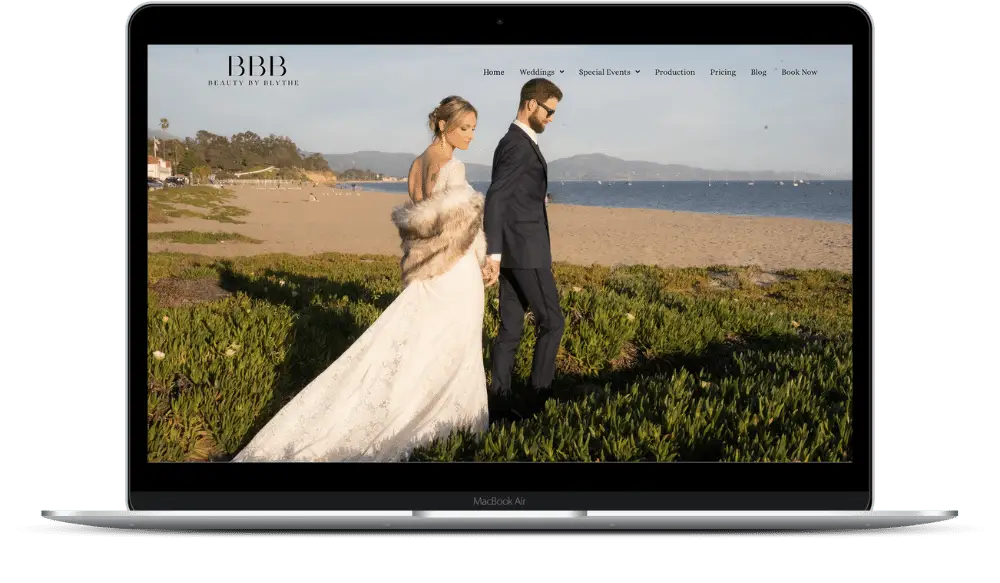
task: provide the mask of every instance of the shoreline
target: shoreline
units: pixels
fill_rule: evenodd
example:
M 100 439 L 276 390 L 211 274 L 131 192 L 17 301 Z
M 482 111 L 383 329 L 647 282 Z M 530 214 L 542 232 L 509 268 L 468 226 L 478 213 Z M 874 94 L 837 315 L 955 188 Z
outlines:
M 772 215 L 728 214 L 720 212 L 704 211 L 687 211 L 646 207 L 620 207 L 553 202 L 548 205 L 550 209 L 554 206 L 591 208 L 607 210 L 622 209 L 640 211 L 651 211 L 675 213 L 727 217 L 753 218 L 770 219 L 782 219 L 801 220 L 850 226 L 854 222 L 846 221 L 830 220 L 805 217 L 796 217 Z M 376 194 L 396 196 L 406 196 L 406 193 L 397 193 L 385 191 L 365 190 L 364 194 Z
M 735 215 L 656 209 L 590 206 L 552 203 L 548 208 L 551 229 L 553 261 L 581 265 L 651 264 L 663 267 L 758 266 L 770 270 L 793 269 L 823 269 L 852 272 L 853 225 L 849 223 L 796 218 Z M 186 244 L 147 240 L 147 252 L 177 252 L 222 257 L 232 257 L 279 253 L 303 256 L 331 252 L 401 256 L 398 234 L 389 219 L 392 208 L 402 203 L 405 194 L 367 190 L 337 195 L 329 188 L 305 188 L 301 190 L 258 190 L 247 187 L 230 188 L 236 197 L 227 203 L 250 211 L 243 224 L 222 223 L 201 218 L 177 218 L 168 223 L 147 224 L 149 232 L 185 231 L 232 232 L 263 241 L 259 243 Z M 312 193 L 319 201 L 308 201 Z

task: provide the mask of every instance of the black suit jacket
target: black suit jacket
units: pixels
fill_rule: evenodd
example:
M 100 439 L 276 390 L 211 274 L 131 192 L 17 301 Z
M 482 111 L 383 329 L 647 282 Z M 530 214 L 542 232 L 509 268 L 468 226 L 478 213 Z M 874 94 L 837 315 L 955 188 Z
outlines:
M 547 175 L 547 163 L 533 140 L 517 125 L 511 124 L 508 133 L 500 140 L 494 154 L 491 183 L 485 198 L 484 229 L 487 241 L 487 254 L 501 253 L 501 267 L 528 269 L 533 268 L 550 268 L 552 263 L 549 228 L 545 199 L 548 184 Z

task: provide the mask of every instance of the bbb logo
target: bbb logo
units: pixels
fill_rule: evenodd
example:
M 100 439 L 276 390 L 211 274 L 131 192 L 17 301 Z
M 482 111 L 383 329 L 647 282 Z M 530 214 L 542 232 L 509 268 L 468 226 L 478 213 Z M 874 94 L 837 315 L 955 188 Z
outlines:
M 267 57 L 256 55 L 250 55 L 246 56 L 229 56 L 229 77 L 242 77 L 246 75 L 250 77 L 261 77 L 266 76 L 275 77 L 283 77 L 287 72 L 285 65 L 285 60 L 283 56 L 271 56 Z

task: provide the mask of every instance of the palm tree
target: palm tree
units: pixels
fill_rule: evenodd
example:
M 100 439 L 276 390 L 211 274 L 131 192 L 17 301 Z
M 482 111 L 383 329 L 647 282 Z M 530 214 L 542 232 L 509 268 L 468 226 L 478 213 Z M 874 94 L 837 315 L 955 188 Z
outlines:
M 167 129 L 169 126 L 169 122 L 167 118 L 160 118 L 160 125 L 165 135 Z M 163 139 L 164 160 L 168 159 L 165 154 L 166 154 L 166 136 Z M 165 179 L 163 182 L 163 189 L 167 189 L 167 182 Z

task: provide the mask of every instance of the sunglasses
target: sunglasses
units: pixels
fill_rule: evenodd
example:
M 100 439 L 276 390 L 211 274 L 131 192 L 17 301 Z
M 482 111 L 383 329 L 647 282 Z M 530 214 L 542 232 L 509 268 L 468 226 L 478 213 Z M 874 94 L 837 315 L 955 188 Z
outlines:
M 548 107 L 541 103 L 537 101 L 536 100 L 536 104 L 547 112 L 547 116 L 545 117 L 552 117 L 556 110 Z

